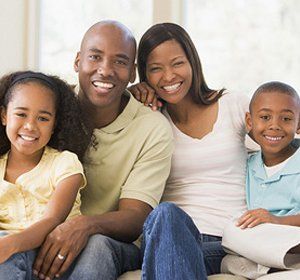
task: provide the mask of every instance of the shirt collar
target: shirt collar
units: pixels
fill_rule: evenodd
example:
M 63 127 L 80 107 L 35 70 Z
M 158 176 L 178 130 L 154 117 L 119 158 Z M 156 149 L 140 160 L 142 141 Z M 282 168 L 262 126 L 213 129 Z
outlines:
M 266 173 L 263 164 L 262 155 L 261 151 L 257 152 L 258 153 L 254 155 L 253 164 L 251 164 L 251 169 L 255 177 L 257 177 L 267 181 L 273 181 L 277 180 L 281 177 L 279 176 L 290 175 L 300 173 L 300 139 L 294 139 L 292 145 L 298 147 L 297 151 L 293 154 L 287 163 L 280 172 L 279 172 L 275 174 L 269 178 L 266 177 Z
M 95 129 L 95 131 L 101 131 L 109 134 L 117 132 L 125 128 L 128 124 L 132 122 L 136 115 L 140 106 L 144 106 L 136 100 L 128 90 L 125 90 L 123 94 L 129 97 L 129 100 L 126 106 L 119 116 L 110 124 L 100 129 Z

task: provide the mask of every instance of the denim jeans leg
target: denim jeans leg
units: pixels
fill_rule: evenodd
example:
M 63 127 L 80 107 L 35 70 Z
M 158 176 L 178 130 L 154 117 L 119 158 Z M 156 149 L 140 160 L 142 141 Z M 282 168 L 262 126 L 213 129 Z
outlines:
M 221 263 L 221 262 L 223 258 L 226 254 L 221 244 L 221 237 L 203 234 L 202 237 L 202 248 L 207 274 L 208 275 L 216 274 L 220 273 Z
M 190 217 L 183 211 L 174 204 L 165 202 L 161 204 L 152 211 L 148 217 L 144 225 L 143 235 L 142 250 L 143 254 L 142 275 L 142 280 L 180 280 L 184 279 L 195 280 L 203 280 L 207 279 L 206 271 L 203 256 L 201 245 L 201 235 Z
M 29 280 L 33 279 L 32 268 L 36 255 L 36 250 L 32 250 L 25 252 L 21 253 L 17 253 L 13 255 L 5 262 L 1 264 L 0 265 L 0 279 L 11 280 Z M 9 234 L 5 231 L 0 231 L 0 237 Z
M 133 244 L 121 242 L 99 234 L 91 236 L 86 247 L 78 257 L 71 267 L 60 279 L 77 280 L 89 279 L 90 280 L 115 280 L 118 276 L 127 271 L 139 269 L 141 265 L 141 260 L 140 249 Z

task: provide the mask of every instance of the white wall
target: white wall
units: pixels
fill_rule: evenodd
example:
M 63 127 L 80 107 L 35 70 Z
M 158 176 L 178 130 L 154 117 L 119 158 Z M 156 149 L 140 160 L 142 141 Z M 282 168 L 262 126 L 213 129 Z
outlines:
M 1 36 L 0 53 L 0 76 L 10 71 L 21 70 L 25 68 L 26 64 L 26 46 L 25 34 L 26 28 L 25 10 L 26 0 L 0 0 L 0 32 Z

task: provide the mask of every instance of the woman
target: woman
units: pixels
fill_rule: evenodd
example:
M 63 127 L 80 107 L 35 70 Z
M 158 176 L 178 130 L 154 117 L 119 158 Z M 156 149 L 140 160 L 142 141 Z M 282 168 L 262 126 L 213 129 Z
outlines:
M 221 246 L 221 239 L 224 227 L 231 218 L 246 210 L 244 187 L 245 187 L 245 170 L 247 153 L 244 143 L 246 133 L 244 119 L 245 113 L 248 109 L 248 100 L 246 96 L 226 93 L 224 89 L 218 91 L 209 88 L 204 79 L 200 60 L 195 47 L 186 31 L 181 27 L 172 23 L 163 23 L 152 26 L 142 37 L 138 49 L 138 69 L 141 83 L 130 88 L 131 92 L 140 100 L 155 107 L 160 104 L 153 96 L 154 92 L 164 104 L 163 112 L 170 122 L 173 130 L 175 141 L 175 150 L 172 161 L 171 171 L 162 200 L 169 203 L 162 203 L 150 214 L 144 226 L 144 261 L 142 269 L 143 279 L 206 279 L 207 275 L 219 273 L 221 260 L 225 254 Z

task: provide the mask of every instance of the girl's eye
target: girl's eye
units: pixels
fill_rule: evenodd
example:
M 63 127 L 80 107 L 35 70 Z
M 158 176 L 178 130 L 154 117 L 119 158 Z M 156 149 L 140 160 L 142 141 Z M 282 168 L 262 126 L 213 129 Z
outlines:
M 38 116 L 38 120 L 43 122 L 47 122 L 50 120 L 46 117 L 41 117 L 43 116 L 39 117 Z
M 26 117 L 26 114 L 24 113 L 16 113 L 16 116 L 22 118 Z

